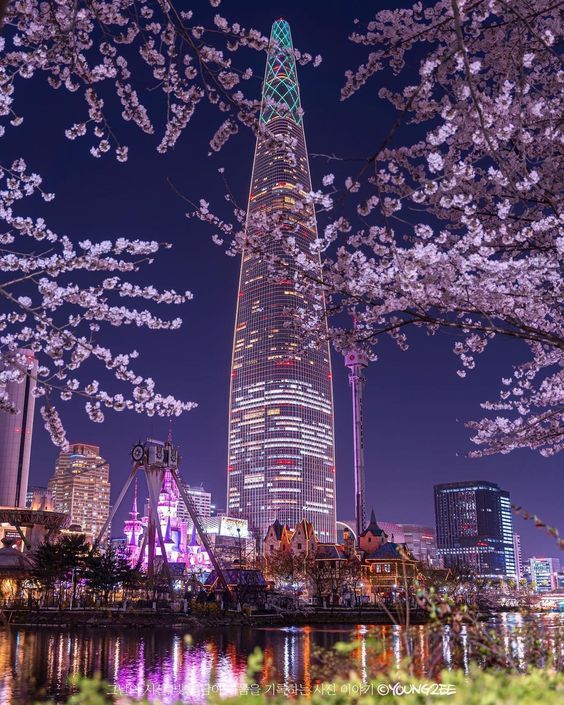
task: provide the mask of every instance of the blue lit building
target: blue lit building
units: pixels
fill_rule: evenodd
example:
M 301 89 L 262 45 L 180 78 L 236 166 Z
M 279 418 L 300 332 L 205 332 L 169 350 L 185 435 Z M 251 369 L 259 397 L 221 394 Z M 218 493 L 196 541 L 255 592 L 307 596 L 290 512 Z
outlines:
M 436 485 L 434 486 L 437 542 L 438 553 L 443 562 L 444 567 L 468 571 L 484 577 L 518 579 L 513 537 L 513 525 L 509 493 L 501 489 L 497 484 L 484 481 L 470 481 Z

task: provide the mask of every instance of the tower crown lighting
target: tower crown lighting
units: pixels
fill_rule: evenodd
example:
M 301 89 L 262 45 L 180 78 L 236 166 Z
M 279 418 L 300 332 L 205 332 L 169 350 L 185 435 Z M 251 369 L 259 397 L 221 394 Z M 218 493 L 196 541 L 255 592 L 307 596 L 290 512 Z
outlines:
M 280 19 L 273 23 L 271 34 L 263 88 L 260 122 L 264 124 L 276 117 L 286 117 L 301 126 L 302 122 L 299 88 L 294 52 L 289 24 L 284 20 Z

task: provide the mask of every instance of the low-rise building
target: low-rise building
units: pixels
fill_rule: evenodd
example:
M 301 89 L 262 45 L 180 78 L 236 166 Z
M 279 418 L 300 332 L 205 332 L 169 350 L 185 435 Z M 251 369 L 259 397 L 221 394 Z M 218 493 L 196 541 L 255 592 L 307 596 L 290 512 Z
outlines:
M 556 575 L 552 558 L 531 557 L 529 561 L 531 574 L 531 580 L 533 589 L 536 593 L 551 592 L 556 589 Z
M 303 519 L 293 529 L 276 521 L 268 529 L 263 543 L 266 574 L 284 588 L 296 590 L 303 597 L 310 597 L 327 604 L 351 604 L 361 597 L 373 602 L 393 596 L 407 587 L 411 588 L 415 579 L 420 578 L 417 563 L 405 544 L 389 541 L 387 534 L 378 523 L 372 510 L 369 524 L 356 541 L 353 530 L 343 523 L 340 543 L 318 542 L 312 523 Z

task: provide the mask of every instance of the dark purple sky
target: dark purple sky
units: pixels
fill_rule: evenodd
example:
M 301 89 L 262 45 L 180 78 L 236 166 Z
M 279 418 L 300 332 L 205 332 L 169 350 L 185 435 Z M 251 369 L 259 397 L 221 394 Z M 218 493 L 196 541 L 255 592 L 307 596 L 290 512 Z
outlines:
M 58 194 L 54 202 L 37 207 L 52 228 L 75 239 L 125 236 L 172 241 L 174 249 L 162 255 L 143 277 L 157 285 L 193 291 L 194 301 L 162 312 L 184 317 L 182 331 L 158 333 L 124 328 L 107 332 L 103 340 L 118 350 L 138 349 L 142 355 L 135 368 L 156 378 L 162 392 L 198 402 L 199 408 L 173 421 L 173 432 L 183 454 L 182 473 L 189 482 L 206 485 L 219 507 L 225 505 L 229 370 L 239 262 L 211 243 L 209 229 L 185 217 L 186 204 L 169 188 L 167 176 L 186 197 L 222 203 L 223 192 L 216 168 L 223 166 L 240 201 L 245 203 L 251 171 L 254 141 L 251 133 L 237 135 L 225 151 L 208 159 L 208 141 L 222 117 L 207 107 L 198 114 L 172 153 L 163 156 L 154 151 L 157 141 L 120 122 L 116 111 L 115 127 L 130 149 L 130 161 L 124 165 L 107 158 L 97 161 L 88 155 L 89 142 L 65 140 L 63 131 L 85 112 L 80 97 L 46 89 L 42 81 L 20 82 L 18 100 L 26 116 L 25 124 L 11 134 L 7 156 L 24 155 L 30 167 L 44 176 L 46 188 Z M 563 529 L 561 462 L 524 451 L 481 460 L 464 457 L 472 445 L 463 421 L 480 416 L 479 402 L 495 397 L 500 378 L 523 353 L 518 343 L 499 339 L 479 360 L 478 369 L 463 380 L 456 376 L 457 360 L 451 351 L 454 338 L 450 333 L 431 338 L 420 333 L 413 337 L 410 351 L 403 353 L 386 341 L 381 346 L 379 362 L 368 369 L 365 404 L 368 505 L 382 521 L 434 523 L 433 483 L 477 479 L 493 481 L 511 493 L 511 499 Z M 355 18 L 368 19 L 368 2 L 267 2 L 224 0 L 219 10 L 225 15 L 268 33 L 273 20 L 283 15 L 291 24 L 296 47 L 324 57 L 320 68 L 299 68 L 307 140 L 310 153 L 335 153 L 352 158 L 370 154 L 386 133 L 394 114 L 377 96 L 379 86 L 396 79 L 384 74 L 346 103 L 338 102 L 344 71 L 360 63 L 367 52 L 346 40 Z M 111 465 L 112 497 L 116 496 L 129 468 L 129 451 L 133 442 L 148 435 L 165 437 L 169 422 L 130 414 L 108 414 L 105 424 L 93 425 L 74 403 L 60 404 L 70 440 L 99 444 Z M 345 519 L 353 516 L 353 492 L 349 387 L 341 357 L 334 357 L 338 516 Z M 36 417 L 30 484 L 45 484 L 53 470 L 56 453 Z M 554 542 L 518 518 L 514 530 L 522 534 L 523 555 L 559 555 Z M 250 53 L 235 59 L 238 66 L 252 65 L 260 79 L 265 57 Z M 321 159 L 311 159 L 314 188 L 329 169 Z M 113 526 L 113 535 L 118 535 L 129 506 L 124 506 Z M 159 110 L 157 93 L 152 93 L 150 105 Z M 247 87 L 259 94 L 259 79 Z

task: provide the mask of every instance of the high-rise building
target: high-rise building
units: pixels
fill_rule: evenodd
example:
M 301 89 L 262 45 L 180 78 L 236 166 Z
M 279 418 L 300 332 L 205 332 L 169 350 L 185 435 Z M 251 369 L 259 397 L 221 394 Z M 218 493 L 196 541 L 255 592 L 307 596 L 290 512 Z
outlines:
M 98 446 L 80 443 L 71 445 L 68 451 L 59 453 L 54 474 L 48 483 L 48 488 L 52 495 L 56 510 L 70 514 L 71 525 L 77 525 L 87 534 L 95 540 L 109 515 L 110 509 L 109 463 L 100 456 L 100 450 Z M 109 528 L 102 540 L 104 544 L 109 538 Z
M 509 493 L 500 489 L 497 484 L 483 481 L 471 481 L 446 484 L 435 485 L 435 506 L 438 554 L 442 558 L 445 568 L 455 568 L 472 571 L 483 577 L 516 578 L 516 566 L 513 539 L 513 526 Z
M 209 518 L 211 515 L 211 493 L 206 491 L 202 485 L 198 487 L 192 486 L 188 484 L 184 484 L 184 487 L 187 493 L 191 498 L 200 518 Z M 182 521 L 187 521 L 191 518 L 182 497 L 179 497 L 178 501 L 177 514 L 178 519 Z
M 401 524 L 399 525 L 403 532 L 403 542 L 407 545 L 415 559 L 435 568 L 440 567 L 440 562 L 438 556 L 435 529 L 429 526 L 410 524 Z
M 7 402 L 17 409 L 16 413 L 0 410 L 0 506 L 25 507 L 29 472 L 35 402 L 34 391 L 36 384 L 37 362 L 31 350 L 23 349 L 13 355 L 13 361 L 10 367 L 19 378 L 0 385 L 0 389 L 7 397 Z M 8 368 L 0 363 L 0 370 L 4 371 Z
M 556 573 L 554 563 L 552 558 L 543 558 L 533 557 L 529 559 L 530 566 L 531 578 L 533 589 L 536 593 L 550 592 L 556 589 Z
M 54 508 L 53 498 L 51 493 L 47 487 L 39 486 L 33 486 L 28 488 L 26 495 L 26 507 L 33 510 L 53 510 Z
M 293 325 L 289 310 L 299 308 L 312 314 L 324 306 L 323 294 L 299 291 L 293 278 L 295 261 L 278 238 L 261 229 L 260 219 L 271 216 L 277 219 L 278 229 L 293 239 L 301 257 L 320 270 L 319 256 L 311 253 L 310 246 L 317 236 L 314 207 L 295 209 L 296 200 L 312 190 L 296 68 L 289 24 L 281 19 L 273 24 L 262 93 L 262 102 L 249 199 L 246 233 L 262 242 L 260 255 L 253 246 L 245 248 L 242 255 L 232 358 L 228 450 L 228 488 L 227 509 L 229 516 L 247 519 L 252 530 L 263 536 L 275 519 L 293 526 L 304 518 L 312 522 L 321 541 L 334 541 L 336 536 L 333 407 L 330 353 L 328 343 L 319 342 L 309 348 L 298 325 Z M 288 274 L 279 279 L 273 275 L 266 260 L 278 257 L 286 263 Z

